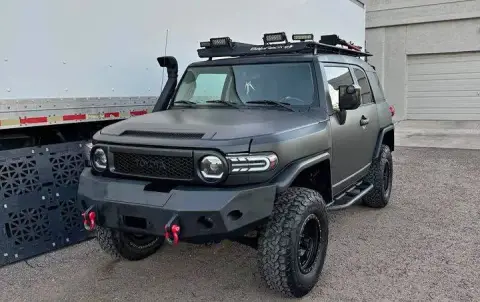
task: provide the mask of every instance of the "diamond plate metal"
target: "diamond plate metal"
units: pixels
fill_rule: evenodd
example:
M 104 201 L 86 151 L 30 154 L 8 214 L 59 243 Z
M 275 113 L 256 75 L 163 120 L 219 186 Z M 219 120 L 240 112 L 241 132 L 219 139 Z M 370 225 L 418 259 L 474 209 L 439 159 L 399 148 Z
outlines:
M 76 199 L 77 194 L 78 178 L 84 167 L 83 153 L 83 142 L 68 143 L 52 145 L 35 148 L 25 148 L 0 152 L 0 229 L 0 266 L 16 262 L 85 240 L 89 234 L 84 230 L 81 218 L 82 206 Z

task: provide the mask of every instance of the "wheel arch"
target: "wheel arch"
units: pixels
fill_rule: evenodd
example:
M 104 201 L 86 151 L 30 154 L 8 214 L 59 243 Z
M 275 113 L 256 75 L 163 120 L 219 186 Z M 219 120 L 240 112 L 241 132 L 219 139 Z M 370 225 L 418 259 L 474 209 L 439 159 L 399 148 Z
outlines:
M 378 136 L 373 158 L 377 158 L 380 154 L 381 148 L 382 145 L 386 145 L 391 149 L 389 150 L 394 151 L 394 125 L 392 124 L 388 126 L 381 129 Z
M 277 192 L 281 193 L 288 189 L 289 187 L 296 186 L 309 188 L 317 191 L 321 194 L 326 204 L 330 203 L 333 200 L 332 191 L 330 154 L 326 152 L 324 153 L 318 154 L 295 162 L 290 165 L 274 180 L 277 185 Z

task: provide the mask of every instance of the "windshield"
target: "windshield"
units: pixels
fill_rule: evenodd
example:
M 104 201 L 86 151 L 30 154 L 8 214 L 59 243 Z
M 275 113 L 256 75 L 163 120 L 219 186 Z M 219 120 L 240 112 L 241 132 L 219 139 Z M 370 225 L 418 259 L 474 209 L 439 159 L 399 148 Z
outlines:
M 250 106 L 250 102 L 267 101 L 277 101 L 294 106 L 310 106 L 316 98 L 312 64 L 307 62 L 259 64 L 224 66 L 192 67 L 188 68 L 175 97 L 174 102 L 182 101 L 182 103 L 211 104 L 213 100 L 227 102 L 242 106 L 246 104 Z

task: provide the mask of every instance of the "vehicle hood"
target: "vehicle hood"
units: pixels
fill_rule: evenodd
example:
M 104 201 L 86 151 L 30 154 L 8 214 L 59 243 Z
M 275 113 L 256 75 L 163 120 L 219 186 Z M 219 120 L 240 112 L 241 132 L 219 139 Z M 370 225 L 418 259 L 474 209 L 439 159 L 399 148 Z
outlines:
M 141 135 L 145 134 L 152 135 L 159 134 L 159 136 L 163 135 L 180 134 L 198 134 L 199 138 L 209 140 L 220 140 L 235 139 L 258 136 L 267 135 L 296 129 L 300 127 L 309 125 L 318 121 L 308 114 L 267 108 L 245 109 L 217 108 L 186 108 L 184 109 L 174 109 L 152 113 L 146 115 L 134 117 L 113 124 L 102 129 L 101 134 L 106 135 L 120 136 L 125 135 Z

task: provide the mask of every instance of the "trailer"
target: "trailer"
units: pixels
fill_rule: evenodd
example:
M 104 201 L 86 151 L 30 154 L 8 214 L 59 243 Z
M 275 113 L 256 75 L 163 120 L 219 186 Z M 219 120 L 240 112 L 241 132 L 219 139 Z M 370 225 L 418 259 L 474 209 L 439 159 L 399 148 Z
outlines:
M 263 1 L 246 0 L 239 2 L 214 0 L 206 1 L 182 1 L 148 0 L 133 2 L 79 0 L 67 1 L 56 0 L 36 1 L 4 1 L 0 13 L 0 228 L 0 266 L 25 259 L 87 239 L 80 217 L 83 206 L 76 199 L 78 176 L 85 166 L 84 148 L 93 134 L 110 123 L 151 112 L 167 80 L 167 74 L 158 64 L 156 57 L 173 54 L 179 61 L 179 74 L 191 62 L 198 59 L 196 50 L 199 42 L 212 37 L 228 36 L 235 40 L 256 44 L 265 32 L 312 33 L 318 36 L 335 33 L 358 46 L 365 47 L 365 8 L 360 0 L 318 1 L 307 0 Z

